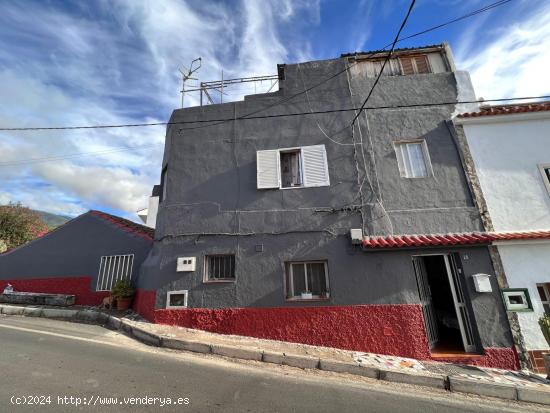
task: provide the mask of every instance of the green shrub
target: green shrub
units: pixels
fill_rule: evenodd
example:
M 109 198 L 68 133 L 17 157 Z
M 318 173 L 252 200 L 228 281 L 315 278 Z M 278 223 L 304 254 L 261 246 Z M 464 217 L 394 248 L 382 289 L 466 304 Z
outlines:
M 539 325 L 544 336 L 546 340 L 550 347 L 550 315 L 547 314 L 545 315 L 539 319 Z
M 112 290 L 112 296 L 116 297 L 117 298 L 123 298 L 132 297 L 135 293 L 135 291 L 130 281 L 125 279 L 123 279 L 116 282 Z

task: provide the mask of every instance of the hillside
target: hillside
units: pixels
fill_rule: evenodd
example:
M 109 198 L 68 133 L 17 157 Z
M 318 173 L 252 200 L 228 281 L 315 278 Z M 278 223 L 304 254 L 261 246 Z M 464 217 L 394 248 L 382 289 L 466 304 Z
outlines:
M 35 210 L 41 217 L 42 219 L 49 228 L 55 228 L 63 224 L 71 219 L 70 217 L 63 216 L 50 213 L 43 211 Z

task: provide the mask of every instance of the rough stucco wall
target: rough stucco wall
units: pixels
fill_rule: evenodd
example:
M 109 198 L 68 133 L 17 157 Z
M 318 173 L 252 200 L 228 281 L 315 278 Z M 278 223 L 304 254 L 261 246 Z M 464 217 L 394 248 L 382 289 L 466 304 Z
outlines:
M 110 294 L 109 292 L 97 292 L 93 290 L 92 281 L 92 277 L 84 276 L 73 276 L 71 277 L 63 277 L 36 279 L 24 279 L 0 280 L 0 291 L 3 291 L 9 282 L 14 287 L 15 291 L 26 292 L 65 294 L 75 295 L 75 305 L 90 305 L 95 306 L 101 304 L 102 300 Z
M 538 324 L 538 319 L 544 315 L 544 310 L 542 306 L 536 286 L 537 283 L 546 283 L 550 282 L 550 243 L 538 244 L 524 244 L 498 245 L 498 248 L 510 288 L 528 288 L 533 308 L 533 312 L 517 312 L 517 316 L 519 321 L 527 350 L 548 350 L 549 347 L 542 333 Z
M 373 305 L 289 308 L 245 308 L 166 310 L 153 310 L 156 292 L 139 290 L 133 308 L 150 321 L 163 324 L 180 326 L 224 334 L 230 334 L 285 341 L 382 354 L 387 354 L 426 360 L 430 357 L 420 305 Z M 514 370 L 518 368 L 517 358 L 512 348 L 486 348 L 480 358 L 463 360 L 464 364 L 470 364 Z
M 455 142 L 444 122 L 456 110 L 453 104 L 444 107 L 369 111 L 353 130 L 348 127 L 355 113 L 345 112 L 322 115 L 242 120 L 209 126 L 188 124 L 168 126 L 163 165 L 167 170 L 167 199 L 159 205 L 154 247 L 142 268 L 138 286 L 145 290 L 159 290 L 154 302 L 157 308 L 164 308 L 167 290 L 189 289 L 189 306 L 221 308 L 381 304 L 411 304 L 419 301 L 410 251 L 365 253 L 349 244 L 349 228 L 364 228 L 367 234 L 452 232 L 481 230 L 481 221 L 469 191 Z M 327 187 L 284 190 L 257 190 L 256 185 L 256 150 L 325 144 L 331 184 Z M 245 101 L 175 110 L 170 120 L 174 122 L 237 117 L 260 109 L 311 86 L 344 69 L 347 63 L 344 59 L 285 66 L 285 79 L 276 95 L 249 97 Z M 457 84 L 454 72 L 382 78 L 369 104 L 373 106 L 457 101 Z M 268 115 L 359 106 L 375 79 L 352 77 L 343 74 L 307 93 L 261 113 Z M 331 296 L 328 302 L 289 303 L 284 300 L 284 260 L 328 259 Z M 434 177 L 412 180 L 400 178 L 392 144 L 393 140 L 426 138 L 434 172 Z M 473 297 L 472 307 L 481 323 L 479 340 L 483 345 L 510 346 L 502 307 L 490 307 L 499 303 L 496 292 L 486 297 Z M 204 255 L 211 253 L 236 253 L 237 282 L 224 284 L 204 284 L 202 271 Z M 176 273 L 176 257 L 197 256 L 197 272 Z M 471 271 L 492 273 L 487 253 L 467 264 Z M 255 253 L 255 245 L 264 245 L 264 253 Z M 442 249 L 441 253 L 459 250 Z
M 124 231 L 112 224 L 90 213 L 86 213 L 40 238 L 36 239 L 25 245 L 0 256 L 0 280 L 31 280 L 49 278 L 64 279 L 85 276 L 89 277 L 89 288 L 95 289 L 99 268 L 101 256 L 134 253 L 133 279 L 137 278 L 140 265 L 146 257 L 151 247 L 151 242 L 140 237 Z
M 550 197 L 544 185 L 542 176 L 537 166 L 539 164 L 550 163 L 550 145 L 548 145 L 548 136 L 550 132 L 550 119 L 538 120 L 463 125 L 482 189 L 486 200 L 495 231 L 520 231 L 545 229 L 550 228 Z M 506 184 L 503 186 L 503 171 L 506 171 Z

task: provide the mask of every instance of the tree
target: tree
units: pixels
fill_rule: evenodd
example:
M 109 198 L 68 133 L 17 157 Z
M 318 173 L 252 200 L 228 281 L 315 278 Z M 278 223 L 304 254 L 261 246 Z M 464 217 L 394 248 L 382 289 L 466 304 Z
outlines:
M 33 239 L 46 233 L 48 228 L 38 213 L 28 208 L 23 206 L 19 203 L 11 203 L 7 205 L 0 205 L 0 250 L 3 248 L 8 250 L 19 246 Z

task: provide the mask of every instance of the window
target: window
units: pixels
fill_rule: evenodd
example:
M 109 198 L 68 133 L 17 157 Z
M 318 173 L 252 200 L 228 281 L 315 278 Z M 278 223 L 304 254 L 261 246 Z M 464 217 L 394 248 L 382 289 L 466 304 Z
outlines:
M 164 201 L 166 199 L 167 191 L 167 167 L 166 167 L 162 170 L 161 177 L 161 181 L 162 189 L 161 187 L 162 192 L 161 193 L 161 197 L 160 202 Z
M 547 190 L 549 195 L 550 195 L 550 164 L 542 164 L 538 166 L 541 173 L 543 180 L 545 186 Z
M 550 315 L 550 283 L 545 283 L 543 284 L 537 284 L 537 288 L 540 298 L 545 314 Z
M 181 290 L 177 291 L 167 291 L 167 297 L 166 308 L 169 309 L 186 308 L 188 299 L 188 290 Z
M 329 297 L 328 274 L 327 261 L 312 261 L 310 262 L 290 262 L 286 264 L 286 299 L 320 299 Z
M 427 177 L 432 174 L 431 165 L 429 156 L 426 144 L 424 140 L 414 141 L 394 142 L 394 148 L 396 153 L 399 170 L 402 177 L 409 178 L 420 178 Z
M 271 150 L 263 150 L 257 152 L 257 189 L 272 189 L 329 186 L 330 184 L 326 152 L 324 145 L 315 145 L 295 148 L 287 148 Z
M 235 255 L 209 255 L 205 257 L 205 281 L 233 281 L 235 278 Z
M 505 305 L 507 311 L 532 311 L 532 307 L 529 295 L 527 289 L 521 288 L 511 288 L 502 290 L 503 297 Z
M 133 266 L 134 254 L 129 254 L 125 255 L 101 256 L 100 265 L 96 289 L 96 291 L 111 291 L 116 282 L 123 279 L 131 280 Z
M 403 75 L 419 74 L 432 73 L 429 65 L 428 59 L 426 55 L 417 55 L 419 56 L 401 57 L 399 59 L 401 66 Z
M 280 153 L 281 186 L 284 188 L 302 186 L 302 171 L 300 159 L 300 150 L 295 151 L 281 152 Z

